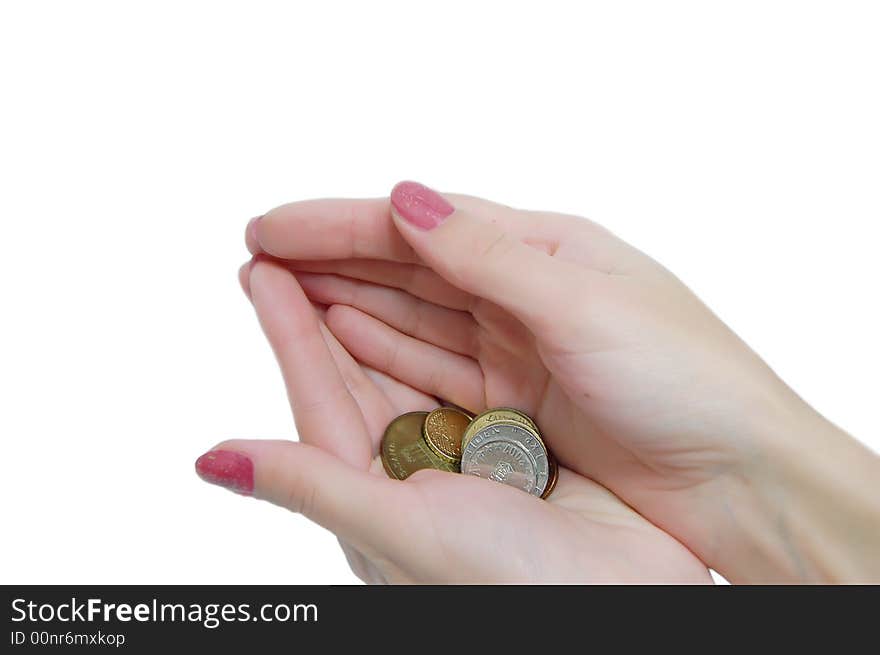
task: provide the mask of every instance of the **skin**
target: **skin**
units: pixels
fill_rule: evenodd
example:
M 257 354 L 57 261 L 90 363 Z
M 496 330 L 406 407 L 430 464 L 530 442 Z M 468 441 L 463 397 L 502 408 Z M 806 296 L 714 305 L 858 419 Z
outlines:
M 578 217 L 515 209 L 468 196 L 444 194 L 456 211 L 433 230 L 415 228 L 396 213 L 388 199 L 304 201 L 279 207 L 248 226 L 247 243 L 257 261 L 242 268 L 241 278 L 282 367 L 302 443 L 234 441 L 221 446 L 248 454 L 255 464 L 256 495 L 301 512 L 339 535 L 356 574 L 368 581 L 401 582 L 708 581 L 707 564 L 734 582 L 879 581 L 880 509 L 864 490 L 880 478 L 878 458 L 813 411 L 668 270 L 598 225 Z M 547 503 L 493 482 L 425 470 L 403 482 L 387 480 L 374 459 L 383 428 L 397 413 L 434 407 L 438 396 L 477 412 L 492 406 L 516 406 L 534 417 L 563 468 L 557 490 Z M 482 545 L 504 543 L 503 555 Z
M 675 539 L 663 532 L 598 484 L 570 470 L 561 470 L 558 485 L 550 501 L 543 501 L 515 489 L 473 477 L 437 471 L 419 471 L 405 481 L 389 480 L 377 455 L 384 427 L 399 413 L 438 406 L 434 397 L 354 360 L 326 326 L 336 312 L 347 309 L 313 307 L 292 273 L 278 262 L 258 261 L 247 269 L 246 286 L 264 330 L 280 362 L 302 443 L 275 441 L 229 441 L 217 447 L 247 454 L 254 463 L 254 495 L 299 512 L 337 534 L 354 572 L 363 580 L 372 583 L 505 582 L 711 582 L 706 566 Z M 504 544 L 504 557 L 497 557 L 497 544 Z

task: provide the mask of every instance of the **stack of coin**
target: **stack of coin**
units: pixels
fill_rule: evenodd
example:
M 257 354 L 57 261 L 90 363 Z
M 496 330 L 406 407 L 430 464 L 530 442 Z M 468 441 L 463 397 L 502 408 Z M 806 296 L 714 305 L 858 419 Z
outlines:
M 430 412 L 411 412 L 395 418 L 386 429 L 381 446 L 381 458 L 386 471 L 392 477 L 402 480 L 418 470 L 428 468 L 473 475 L 516 487 L 538 497 L 545 498 L 554 490 L 558 476 L 558 466 L 544 443 L 537 425 L 527 414 L 511 408 L 493 408 L 474 417 L 460 408 L 444 405 Z

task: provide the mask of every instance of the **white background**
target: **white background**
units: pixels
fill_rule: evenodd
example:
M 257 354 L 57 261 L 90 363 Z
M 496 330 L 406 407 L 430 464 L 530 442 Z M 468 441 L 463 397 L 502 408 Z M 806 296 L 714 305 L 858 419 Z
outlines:
M 293 427 L 279 373 L 236 279 L 246 220 L 282 202 L 316 196 L 379 196 L 403 178 L 512 204 L 589 215 L 653 255 L 681 276 L 808 401 L 877 450 L 880 446 L 878 408 L 878 221 L 880 217 L 880 22 L 876 2 L 462 3 L 5 2 L 0 10 L 0 197 L 3 311 L 0 345 L 0 434 L 2 438 L 0 577 L 3 583 L 333 583 L 354 581 L 331 535 L 294 514 L 205 485 L 193 473 L 193 459 L 225 437 L 292 437 Z

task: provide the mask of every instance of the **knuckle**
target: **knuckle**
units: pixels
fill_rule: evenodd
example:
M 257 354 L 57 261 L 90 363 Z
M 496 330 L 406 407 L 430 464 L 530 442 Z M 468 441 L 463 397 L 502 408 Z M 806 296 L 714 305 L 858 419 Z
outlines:
M 499 231 L 486 239 L 481 246 L 480 257 L 485 260 L 504 259 L 510 252 L 515 245 L 514 241 L 505 231 Z
M 426 320 L 425 313 L 427 309 L 427 304 L 414 298 L 409 298 L 409 310 L 403 332 L 412 336 L 417 336 L 422 332 L 423 324 Z
M 311 516 L 315 507 L 317 490 L 315 485 L 309 483 L 304 475 L 300 474 L 295 476 L 291 479 L 287 493 L 285 505 L 290 511 L 307 516 Z
M 453 267 L 450 273 L 453 284 L 460 287 L 467 288 L 469 282 L 477 279 L 489 270 L 495 268 L 501 264 L 515 245 L 514 241 L 505 231 L 497 231 L 493 229 L 471 239 L 468 246 L 462 249 L 461 255 L 455 258 Z

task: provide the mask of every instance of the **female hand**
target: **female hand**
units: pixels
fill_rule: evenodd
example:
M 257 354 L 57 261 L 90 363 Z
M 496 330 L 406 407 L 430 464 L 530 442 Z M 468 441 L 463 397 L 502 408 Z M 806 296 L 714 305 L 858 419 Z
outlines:
M 675 277 L 657 263 L 592 222 L 577 217 L 518 210 L 460 194 L 442 196 L 416 183 L 401 183 L 388 199 L 307 201 L 279 207 L 248 226 L 250 251 L 285 259 L 309 298 L 327 307 L 325 340 L 376 372 L 367 376 L 402 394 L 403 388 L 446 399 L 475 411 L 498 405 L 517 406 L 535 417 L 556 457 L 570 470 L 563 479 L 600 482 L 731 580 L 815 580 L 879 575 L 869 533 L 878 516 L 876 504 L 866 505 L 858 483 L 877 475 L 877 459 L 810 409 Z M 322 446 L 353 466 L 363 467 L 370 454 L 350 438 L 351 429 L 333 429 Z M 375 439 L 393 412 L 376 412 L 374 403 L 359 402 L 366 431 Z M 302 392 L 287 379 L 302 439 L 327 429 L 302 425 L 301 413 L 316 412 L 309 401 L 297 408 Z M 850 530 L 843 545 L 812 534 L 830 522 Z M 828 504 L 829 492 L 847 503 L 846 513 Z M 482 487 L 483 483 L 455 478 L 456 485 Z M 833 554 L 849 547 L 845 567 Z M 483 493 L 499 497 L 510 493 L 490 487 Z M 358 397 L 365 383 L 348 383 Z M 447 477 L 424 475 L 425 485 Z M 570 495 L 565 487 L 556 493 L 562 502 Z M 527 498 L 513 497 L 510 503 L 533 503 Z M 393 411 L 414 407 L 398 402 Z
M 433 397 L 384 373 L 357 364 L 326 327 L 324 311 L 311 305 L 291 272 L 275 261 L 258 261 L 245 269 L 243 281 L 282 369 L 302 444 L 282 441 L 229 441 L 200 457 L 196 469 L 205 479 L 276 503 L 304 515 L 337 534 L 356 574 L 367 582 L 630 582 L 703 583 L 711 581 L 705 566 L 681 544 L 636 513 L 603 487 L 564 467 L 553 495 L 546 501 L 501 484 L 469 476 L 430 470 L 419 471 L 403 482 L 388 479 L 379 460 L 374 459 L 384 428 L 395 416 L 408 411 L 430 409 L 438 405 Z M 326 319 L 344 308 L 329 308 Z

